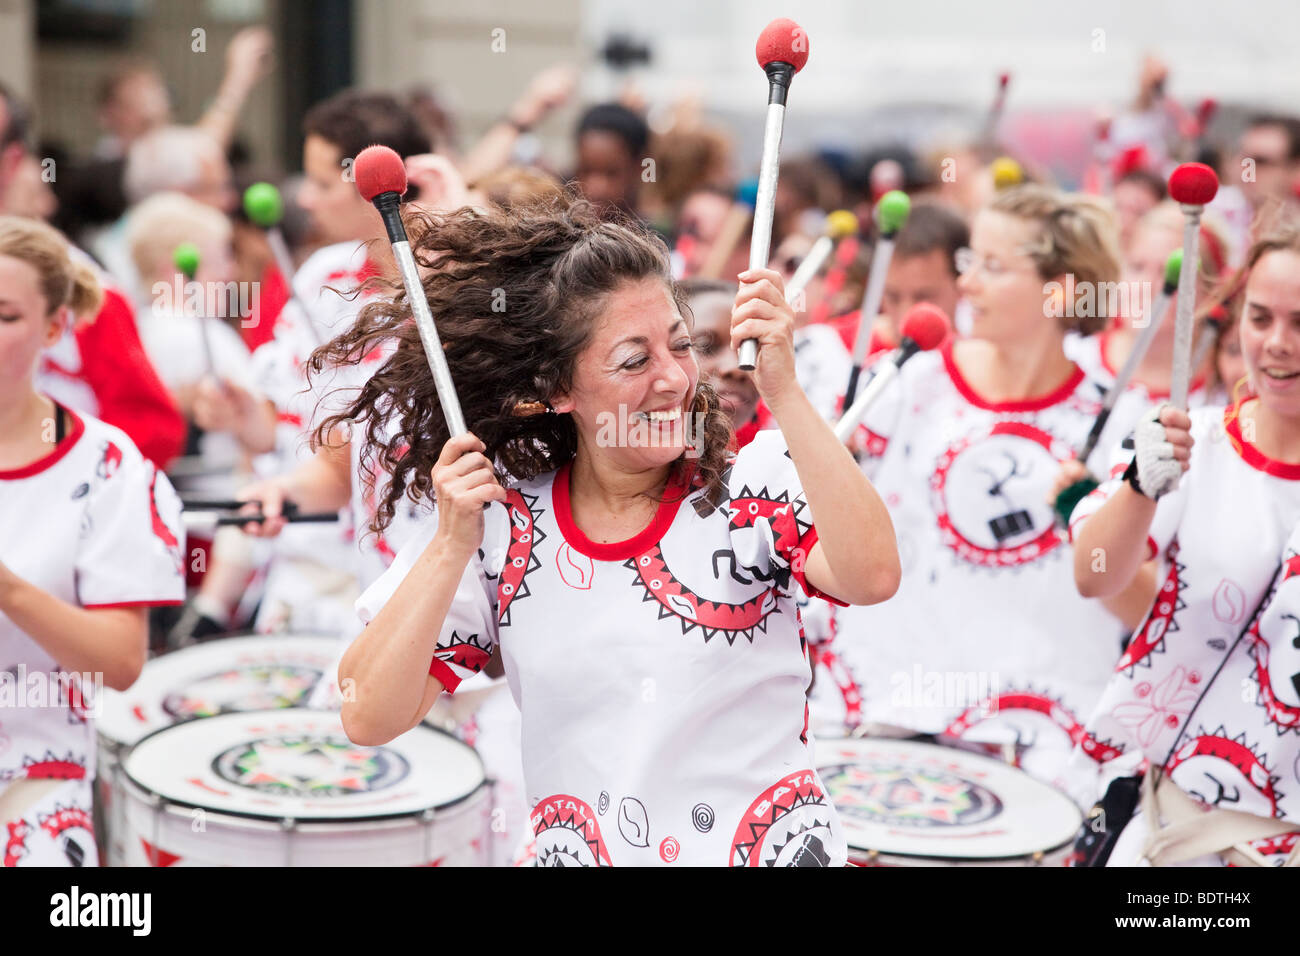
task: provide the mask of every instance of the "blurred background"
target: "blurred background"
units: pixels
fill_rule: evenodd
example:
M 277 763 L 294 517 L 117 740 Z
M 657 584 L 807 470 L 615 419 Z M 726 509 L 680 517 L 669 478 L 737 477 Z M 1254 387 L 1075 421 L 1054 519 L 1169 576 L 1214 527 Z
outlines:
M 994 93 L 998 72 L 1012 71 L 1003 138 L 1064 175 L 1080 176 L 1095 108 L 1123 108 L 1132 100 L 1144 55 L 1157 52 L 1170 69 L 1169 93 L 1188 103 L 1212 95 L 1222 104 L 1210 135 L 1228 141 L 1238 132 L 1243 110 L 1300 103 L 1300 77 L 1284 38 L 1300 31 L 1300 5 L 1283 2 L 1126 2 L 1122 0 L 1046 4 L 1033 0 L 865 4 L 856 0 L 655 0 L 476 0 L 0 0 L 0 81 L 34 105 L 37 137 L 48 155 L 91 150 L 104 134 L 99 116 L 105 78 L 128 64 L 150 64 L 162 74 L 175 118 L 193 122 L 212 101 L 225 70 L 227 44 L 242 27 L 264 23 L 275 36 L 275 66 L 251 94 L 239 120 L 239 141 L 250 159 L 272 175 L 297 168 L 301 145 L 299 120 L 306 107 L 347 86 L 400 90 L 429 89 L 455 121 L 454 134 L 464 143 L 481 134 L 540 69 L 557 62 L 572 62 L 582 70 L 577 97 L 538 129 L 543 147 L 559 166 L 570 160 L 568 132 L 580 103 L 612 98 L 633 83 L 647 102 L 652 124 L 671 103 L 690 96 L 735 131 L 740 159 L 757 161 L 765 86 L 753 60 L 753 40 L 774 16 L 791 15 L 807 29 L 813 55 L 793 94 L 785 136 L 790 148 L 850 149 L 900 141 L 920 147 L 958 136 L 977 124 Z M 205 51 L 193 50 L 195 29 L 205 31 Z

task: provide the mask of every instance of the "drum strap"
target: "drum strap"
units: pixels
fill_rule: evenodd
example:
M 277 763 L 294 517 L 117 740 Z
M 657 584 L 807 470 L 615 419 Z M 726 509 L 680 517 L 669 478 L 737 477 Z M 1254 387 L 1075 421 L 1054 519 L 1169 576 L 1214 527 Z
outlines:
M 1147 773 L 1143 781 L 1141 790 L 1142 808 L 1150 832 L 1142 854 L 1154 866 L 1168 866 L 1207 854 L 1221 854 L 1230 863 L 1253 866 L 1269 865 L 1262 856 L 1247 845 L 1251 841 L 1300 831 L 1300 824 L 1226 809 L 1206 808 L 1165 777 L 1160 784 L 1153 784 L 1154 773 Z M 1282 866 L 1300 866 L 1300 843 L 1288 858 Z

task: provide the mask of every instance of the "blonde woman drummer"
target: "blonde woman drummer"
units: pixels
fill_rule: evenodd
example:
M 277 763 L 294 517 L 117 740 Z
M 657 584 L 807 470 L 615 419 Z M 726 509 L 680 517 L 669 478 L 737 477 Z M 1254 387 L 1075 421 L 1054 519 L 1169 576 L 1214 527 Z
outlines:
M 92 718 L 99 683 L 122 691 L 133 683 L 145 662 L 148 606 L 180 603 L 184 596 L 180 505 L 169 484 L 120 429 L 67 409 L 36 391 L 33 382 L 41 350 L 56 341 L 70 320 L 94 315 L 102 295 L 90 271 L 70 260 L 65 239 L 42 223 L 0 217 L 0 682 L 0 834 L 3 865 L 94 866 L 98 859 L 91 820 L 95 746 Z
M 1059 785 L 1075 740 L 1103 687 L 1117 651 L 1116 622 L 1102 606 L 1080 599 L 1073 587 L 1069 543 L 1046 500 L 1061 463 L 1082 445 L 1100 408 L 1102 387 L 1065 355 L 1066 333 L 1094 334 L 1108 322 L 1100 296 L 1070 300 L 1118 279 L 1119 265 L 1113 220 L 1098 202 L 1039 186 L 1025 186 L 1000 193 L 976 218 L 959 285 L 973 317 L 969 335 L 913 358 L 866 420 L 864 464 L 891 510 L 903 563 L 903 581 L 896 598 L 878 607 L 837 609 L 836 647 L 863 684 L 862 721 L 1006 754 L 1039 779 Z M 1140 409 L 1122 401 L 1101 441 L 1120 439 Z

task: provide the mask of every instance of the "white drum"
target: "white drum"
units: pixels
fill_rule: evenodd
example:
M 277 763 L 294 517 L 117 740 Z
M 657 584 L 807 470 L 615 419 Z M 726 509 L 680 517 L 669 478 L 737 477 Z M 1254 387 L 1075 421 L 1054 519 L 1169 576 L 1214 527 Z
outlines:
M 911 740 L 856 738 L 818 740 L 816 768 L 840 816 L 849 845 L 851 862 L 861 865 L 931 866 L 936 865 L 1002 865 L 1023 866 L 1063 864 L 1082 821 L 1082 813 L 1066 795 L 1007 764 L 968 752 Z
M 486 865 L 490 838 L 491 802 L 482 764 L 474 750 L 444 733 L 421 725 L 380 748 L 351 744 L 335 711 L 286 710 L 229 714 L 167 728 L 150 735 L 133 747 L 122 765 L 125 788 L 125 840 L 128 865 L 359 866 Z
M 125 692 L 102 690 L 102 712 L 97 720 L 98 742 L 96 797 L 96 832 L 108 865 L 124 865 L 121 837 L 122 807 L 119 762 L 124 751 L 147 734 L 176 723 L 236 711 L 262 710 L 306 705 L 309 694 L 331 671 L 341 648 L 338 638 L 315 635 L 253 635 L 226 638 L 160 656 L 147 663 L 137 681 Z

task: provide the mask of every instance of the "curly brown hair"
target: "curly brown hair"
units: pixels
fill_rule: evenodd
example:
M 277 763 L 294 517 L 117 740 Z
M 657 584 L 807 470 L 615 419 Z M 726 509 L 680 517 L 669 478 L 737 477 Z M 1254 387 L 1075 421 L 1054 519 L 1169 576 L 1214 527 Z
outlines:
M 416 261 L 422 270 L 424 293 L 439 333 L 467 424 L 484 445 L 502 480 L 528 480 L 573 460 L 579 444 L 572 416 L 551 412 L 521 416 L 520 409 L 545 405 L 572 388 L 576 366 L 611 293 L 628 283 L 656 277 L 665 283 L 682 315 L 691 318 L 684 296 L 672 278 L 668 251 L 662 240 L 636 222 L 606 222 L 584 201 L 560 200 L 485 211 L 464 208 L 444 215 L 411 215 L 406 223 Z M 331 367 L 356 364 L 378 347 L 394 346 L 388 358 L 342 410 L 324 419 L 312 434 L 315 447 L 326 444 L 333 429 L 364 423 L 365 433 L 360 459 L 370 491 L 380 471 L 392 475 L 370 530 L 383 532 L 403 497 L 434 499 L 431 472 L 449 435 L 430 369 L 400 281 L 371 279 L 385 293 L 365 306 L 350 329 L 316 350 L 309 361 L 309 376 Z M 692 411 L 702 425 L 702 446 L 682 455 L 672 466 L 674 478 L 695 477 L 716 507 L 724 491 L 731 423 L 710 385 L 698 384 Z

